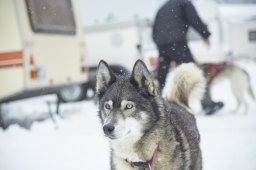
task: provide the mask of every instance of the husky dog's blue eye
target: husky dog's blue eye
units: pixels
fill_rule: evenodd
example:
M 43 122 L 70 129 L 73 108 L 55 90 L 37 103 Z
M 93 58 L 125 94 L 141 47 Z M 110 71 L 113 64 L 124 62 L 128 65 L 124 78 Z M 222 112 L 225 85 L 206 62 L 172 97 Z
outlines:
M 105 109 L 110 110 L 111 108 L 111 106 L 107 103 L 104 105 Z
M 132 104 L 128 103 L 125 108 L 126 109 L 132 109 L 134 106 Z

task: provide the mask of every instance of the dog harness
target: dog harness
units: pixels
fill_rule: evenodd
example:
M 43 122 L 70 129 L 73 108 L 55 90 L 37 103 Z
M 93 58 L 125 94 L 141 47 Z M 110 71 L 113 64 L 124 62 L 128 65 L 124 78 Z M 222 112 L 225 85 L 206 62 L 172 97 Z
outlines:
M 131 167 L 141 170 L 152 170 L 152 168 L 156 159 L 158 150 L 159 148 L 159 147 L 158 145 L 154 152 L 152 157 L 149 161 L 143 162 L 134 162 L 128 161 L 126 158 L 125 161 L 129 164 L 130 164 Z
M 227 62 L 223 62 L 219 63 L 209 63 L 202 65 L 204 66 L 206 70 L 205 70 L 207 73 L 207 81 L 208 85 L 210 85 L 215 77 L 222 71 L 223 71 L 226 66 L 227 66 Z

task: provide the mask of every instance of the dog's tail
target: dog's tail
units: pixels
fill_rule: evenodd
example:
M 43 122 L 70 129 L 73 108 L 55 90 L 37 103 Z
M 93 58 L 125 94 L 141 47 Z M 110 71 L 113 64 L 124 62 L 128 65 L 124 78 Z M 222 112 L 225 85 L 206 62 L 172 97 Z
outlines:
M 166 97 L 166 100 L 170 102 L 175 102 L 183 104 L 187 106 L 188 106 L 190 97 L 197 98 L 202 98 L 203 95 L 205 90 L 206 85 L 206 81 L 204 76 L 202 70 L 198 68 L 195 64 L 191 63 L 187 63 L 189 64 L 183 64 L 178 67 L 174 70 L 174 74 L 170 82 L 170 88 Z

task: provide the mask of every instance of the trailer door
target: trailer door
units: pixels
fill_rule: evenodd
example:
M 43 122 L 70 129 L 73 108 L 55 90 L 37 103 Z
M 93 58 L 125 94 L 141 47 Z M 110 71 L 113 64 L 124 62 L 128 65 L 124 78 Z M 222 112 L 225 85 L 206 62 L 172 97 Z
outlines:
M 1 25 L 0 32 L 0 99 L 10 96 L 20 91 L 24 88 L 24 81 L 23 60 L 23 53 L 21 40 L 20 33 L 20 28 L 18 22 L 17 15 L 14 3 L 14 1 L 10 0 L 0 0 L 0 27 Z

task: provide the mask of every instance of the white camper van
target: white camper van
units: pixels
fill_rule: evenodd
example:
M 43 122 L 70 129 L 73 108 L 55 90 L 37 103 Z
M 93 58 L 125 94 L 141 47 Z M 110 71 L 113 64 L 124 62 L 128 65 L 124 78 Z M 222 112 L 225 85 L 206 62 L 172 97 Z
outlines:
M 63 87 L 74 85 L 78 87 L 88 79 L 88 75 L 85 63 L 85 55 L 83 37 L 77 9 L 76 0 L 0 0 L 0 89 L 0 103 L 6 102 L 27 97 L 30 97 L 42 94 L 57 93 Z

